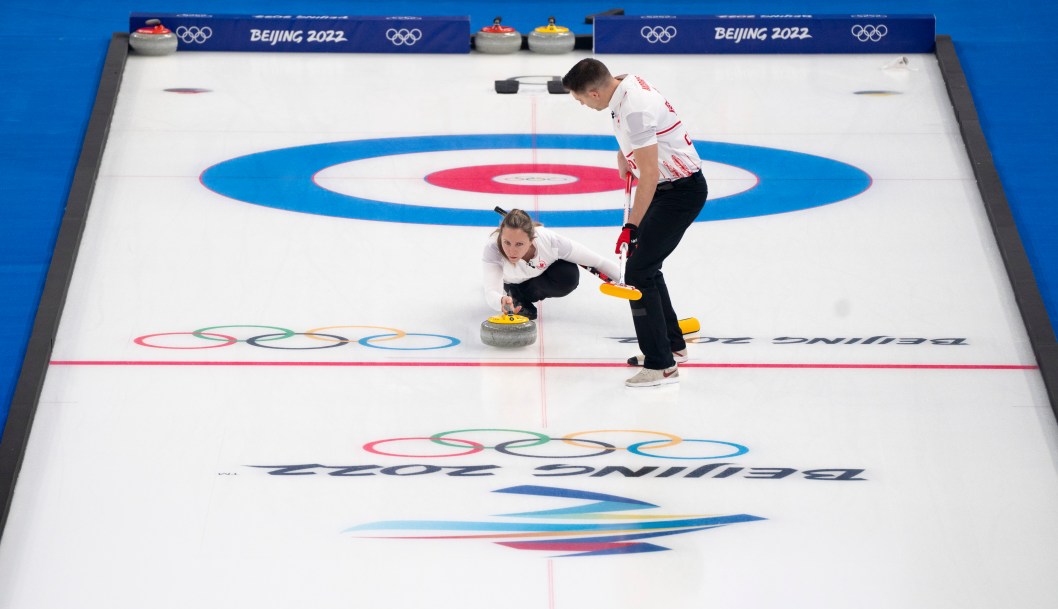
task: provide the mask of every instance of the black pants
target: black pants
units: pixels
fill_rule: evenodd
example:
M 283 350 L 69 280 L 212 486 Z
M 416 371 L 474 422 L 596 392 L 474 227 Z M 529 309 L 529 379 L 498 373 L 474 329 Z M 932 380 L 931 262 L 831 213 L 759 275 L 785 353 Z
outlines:
M 504 288 L 511 297 L 523 306 L 551 297 L 560 297 L 568 295 L 578 286 L 580 276 L 579 267 L 574 263 L 564 260 L 557 260 L 539 276 L 517 284 L 504 284 Z
M 644 368 L 665 369 L 675 365 L 671 352 L 686 347 L 661 269 L 663 262 L 676 248 L 688 227 L 694 222 L 704 205 L 708 192 L 706 181 L 702 173 L 668 183 L 660 184 L 645 215 L 639 225 L 639 244 L 626 263 L 625 282 L 639 289 L 643 295 L 640 300 L 629 301 L 638 343 L 645 357 Z

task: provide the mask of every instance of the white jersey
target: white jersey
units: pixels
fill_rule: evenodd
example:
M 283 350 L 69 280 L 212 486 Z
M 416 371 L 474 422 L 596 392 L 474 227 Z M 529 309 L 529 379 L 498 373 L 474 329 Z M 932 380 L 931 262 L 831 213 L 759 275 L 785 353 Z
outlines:
M 638 177 L 640 173 L 633 154 L 635 149 L 658 144 L 659 183 L 691 176 L 701 168 L 701 160 L 685 127 L 671 104 L 652 86 L 639 76 L 629 74 L 624 76 L 609 102 L 615 135 L 634 175 Z
M 580 243 L 539 226 L 534 229 L 535 237 L 532 242 L 536 249 L 534 257 L 527 261 L 521 259 L 514 263 L 509 262 L 498 246 L 495 234 L 490 237 L 484 248 L 482 260 L 483 264 L 484 296 L 487 304 L 492 308 L 499 309 L 500 299 L 504 296 L 503 283 L 517 284 L 541 275 L 557 260 L 564 260 L 583 266 L 594 267 L 611 278 L 616 278 L 620 272 L 617 262 L 610 258 L 604 258 Z

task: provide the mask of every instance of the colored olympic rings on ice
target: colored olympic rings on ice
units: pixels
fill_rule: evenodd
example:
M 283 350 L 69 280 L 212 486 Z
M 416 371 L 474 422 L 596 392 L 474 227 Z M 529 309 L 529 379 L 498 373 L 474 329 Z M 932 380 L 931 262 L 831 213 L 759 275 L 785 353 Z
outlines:
M 412 351 L 442 349 L 461 344 L 458 338 L 440 334 L 415 333 L 388 327 L 368 325 L 345 325 L 320 327 L 300 333 L 287 328 L 263 325 L 219 325 L 202 328 L 189 332 L 168 332 L 143 335 L 133 339 L 135 344 L 146 347 L 175 350 L 206 349 L 226 347 L 239 343 L 261 348 L 283 350 L 316 350 L 340 347 L 352 343 L 376 349 Z M 366 332 L 366 336 L 351 338 L 332 332 L 351 329 L 378 331 L 384 332 Z M 197 345 L 163 344 L 171 340 L 162 337 L 179 337 L 197 339 Z M 243 329 L 268 330 L 254 335 L 241 338 L 232 335 L 231 329 Z M 300 343 L 296 345 L 281 342 L 295 337 L 300 337 L 324 344 Z M 407 341 L 403 344 L 378 344 L 403 339 L 409 337 L 420 337 L 428 340 Z
M 588 458 L 623 451 L 640 456 L 663 459 L 702 460 L 733 458 L 750 452 L 747 446 L 731 442 L 701 439 L 685 439 L 669 433 L 644 430 L 592 430 L 579 432 L 560 437 L 553 437 L 542 433 L 525 430 L 490 428 L 474 428 L 441 432 L 430 436 L 389 438 L 370 442 L 363 445 L 364 450 L 377 455 L 410 458 L 442 458 L 464 456 L 491 450 L 511 456 L 539 459 L 561 459 Z M 699 444 L 702 453 L 693 456 L 654 454 L 659 451 L 682 443 Z M 475 433 L 498 434 L 515 434 L 524 436 L 488 445 L 465 437 Z M 640 441 L 621 446 L 611 440 L 614 434 L 635 434 L 659 437 L 663 439 Z M 564 451 L 526 452 L 531 448 L 546 445 L 552 442 L 560 442 L 564 445 L 590 450 L 592 452 Z M 395 445 L 402 443 L 415 443 L 424 448 L 411 452 L 397 452 Z M 609 442 L 585 437 L 593 434 L 609 434 Z M 439 446 L 456 450 L 425 450 L 429 446 Z

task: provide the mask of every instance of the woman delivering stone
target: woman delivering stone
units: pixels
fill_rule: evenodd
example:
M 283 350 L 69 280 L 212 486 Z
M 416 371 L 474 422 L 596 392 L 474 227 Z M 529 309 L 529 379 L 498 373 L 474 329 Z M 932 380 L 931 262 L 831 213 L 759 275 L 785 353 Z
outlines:
M 596 268 L 604 276 L 615 277 L 620 273 L 617 263 L 597 254 L 581 244 L 534 223 L 525 211 L 514 209 L 507 213 L 485 247 L 483 254 L 484 297 L 488 305 L 507 312 L 512 311 L 533 320 L 537 315 L 535 303 L 547 298 L 566 296 L 578 286 L 580 274 L 579 265 Z

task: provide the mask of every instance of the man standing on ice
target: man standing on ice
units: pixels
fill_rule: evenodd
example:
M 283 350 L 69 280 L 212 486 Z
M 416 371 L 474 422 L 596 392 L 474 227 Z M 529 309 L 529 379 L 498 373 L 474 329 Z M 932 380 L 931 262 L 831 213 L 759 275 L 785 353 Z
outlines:
M 561 81 L 577 102 L 594 110 L 609 110 L 618 144 L 617 165 L 623 180 L 629 171 L 639 179 L 632 208 L 617 242 L 616 252 L 626 245 L 628 257 L 624 282 L 642 291 L 642 299 L 629 301 L 638 342 L 643 354 L 628 359 L 630 365 L 644 368 L 625 382 L 628 387 L 648 387 L 679 382 L 677 363 L 687 361 L 686 344 L 670 299 L 661 268 L 664 261 L 676 248 L 690 224 L 695 221 L 707 198 L 707 183 L 701 171 L 701 161 L 684 126 L 672 105 L 651 85 L 641 77 L 629 74 L 614 77 L 600 60 L 589 58 L 577 62 Z

